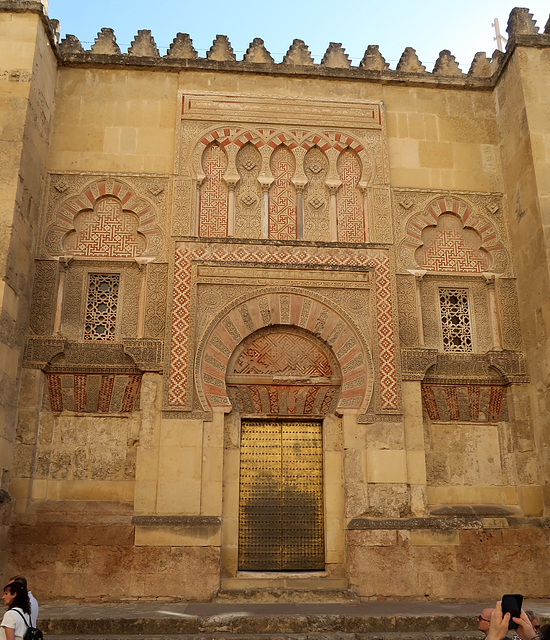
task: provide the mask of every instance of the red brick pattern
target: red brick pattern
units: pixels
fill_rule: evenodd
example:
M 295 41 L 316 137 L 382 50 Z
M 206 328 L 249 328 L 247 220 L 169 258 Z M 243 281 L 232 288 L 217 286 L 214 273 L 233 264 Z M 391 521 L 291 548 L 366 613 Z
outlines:
M 501 385 L 480 384 L 476 385 L 459 385 L 431 384 L 422 384 L 422 398 L 425 409 L 431 421 L 440 422 L 458 421 L 465 422 L 495 422 L 507 420 L 507 412 L 503 400 L 505 392 L 505 387 Z
M 129 413 L 133 411 L 134 405 L 137 398 L 141 383 L 142 375 L 140 374 L 130 376 L 124 392 L 123 400 L 122 401 L 121 412 L 125 413 Z
M 51 411 L 56 412 L 69 411 L 95 413 L 95 412 L 106 413 L 132 412 L 139 396 L 142 374 L 118 374 L 102 375 L 90 373 L 47 373 L 46 378 Z M 115 386 L 124 391 L 118 401 L 114 390 Z
M 109 411 L 113 388 L 115 379 L 114 375 L 104 375 L 102 377 L 100 390 L 99 394 L 98 405 L 98 411 L 104 413 L 108 413 Z
M 50 403 L 50 407 L 52 412 L 59 412 L 63 411 L 63 401 L 61 387 L 61 380 L 59 375 L 53 374 L 48 374 L 47 377 L 49 395 Z
M 337 195 L 337 227 L 338 241 L 345 242 L 365 242 L 365 237 L 363 202 L 363 197 L 358 184 L 361 178 L 361 165 L 358 157 L 351 149 L 347 148 L 341 152 L 337 163 L 338 173 L 342 184 Z
M 269 198 L 269 239 L 292 240 L 297 238 L 297 210 L 296 193 L 292 181 L 295 171 L 295 161 L 292 152 L 284 146 L 279 146 L 273 153 L 271 157 L 271 170 L 274 177 L 274 181 L 270 189 Z
M 221 146 L 214 142 L 207 147 L 203 154 L 203 169 L 206 176 L 201 186 L 200 193 L 199 236 L 206 237 L 226 237 L 228 225 L 228 189 L 223 179 L 227 166 L 227 158 Z
M 146 245 L 144 237 L 138 235 L 137 230 L 139 223 L 138 218 L 132 213 L 124 212 L 118 198 L 112 197 L 105 197 L 98 200 L 93 210 L 81 212 L 75 219 L 76 233 L 69 235 L 65 242 L 65 248 L 70 255 L 85 257 L 136 257 L 142 254 Z
M 182 243 L 177 244 L 175 254 L 170 372 L 169 379 L 169 405 L 187 407 L 192 385 L 189 336 L 190 326 L 190 300 L 192 281 L 192 263 L 198 261 L 239 263 L 343 266 L 374 268 L 377 320 L 378 374 L 381 408 L 396 409 L 398 404 L 390 268 L 388 257 L 385 252 L 376 250 L 354 252 L 344 248 L 315 248 L 238 245 L 228 247 L 215 244 Z M 248 312 L 258 328 L 281 323 L 280 296 L 259 296 Z M 228 320 L 235 326 L 244 325 L 241 313 L 228 311 L 224 322 L 219 322 L 210 344 L 217 338 L 222 346 L 219 357 L 226 364 L 238 341 Z M 326 307 L 325 330 L 332 329 L 323 337 L 329 342 L 333 338 L 332 350 L 336 353 L 347 341 L 339 342 L 338 331 L 349 338 L 355 333 L 332 308 Z M 228 402 L 225 392 L 225 381 L 218 370 L 210 371 L 205 365 L 204 374 L 209 393 Z M 341 367 L 348 380 L 360 369 L 365 369 L 364 357 L 352 350 L 342 357 Z M 321 315 L 323 305 L 313 302 L 304 328 L 312 331 Z M 350 406 L 357 401 L 358 391 L 351 389 L 342 394 L 339 406 Z M 295 306 L 290 313 L 289 324 L 298 326 L 299 316 Z M 294 295 L 294 305 L 303 305 L 305 298 L 301 295 Z M 241 339 L 251 332 L 245 328 Z
M 82 193 L 67 200 L 59 209 L 54 223 L 47 233 L 53 238 L 58 238 L 58 252 L 85 257 L 136 257 L 148 252 L 149 247 L 158 247 L 161 243 L 161 233 L 156 223 L 155 213 L 147 201 L 135 194 L 129 186 L 118 180 L 112 179 L 102 179 L 86 187 Z
M 440 214 L 451 213 L 458 217 L 464 227 L 475 230 L 479 235 L 481 240 L 480 249 L 484 251 L 494 260 L 497 254 L 503 253 L 503 246 L 499 240 L 495 227 L 487 220 L 474 212 L 467 203 L 455 197 L 450 196 L 433 200 L 425 211 L 415 214 L 408 222 L 406 228 L 407 237 L 404 246 L 414 249 L 423 246 L 422 232 L 427 226 L 436 227 Z M 455 237 L 447 234 L 440 237 L 430 254 L 427 268 L 440 271 L 456 271 L 479 272 L 480 268 L 478 252 L 468 253 L 463 245 L 463 239 L 459 240 Z M 470 262 L 474 257 L 474 263 Z

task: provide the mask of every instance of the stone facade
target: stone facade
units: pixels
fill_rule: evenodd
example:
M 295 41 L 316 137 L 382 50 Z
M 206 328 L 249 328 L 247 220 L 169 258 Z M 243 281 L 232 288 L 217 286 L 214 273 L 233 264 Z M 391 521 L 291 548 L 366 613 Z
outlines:
M 303 42 L 296 39 L 278 64 L 257 38 L 238 62 L 226 36 L 218 36 L 204 59 L 199 58 L 188 35 L 180 33 L 162 58 L 149 31 L 140 31 L 126 54 L 121 52 L 111 29 L 103 29 L 88 52 L 73 35 L 60 41 L 41 1 L 0 0 L 1 221 L 0 249 L 0 558 L 4 576 L 24 572 L 40 599 L 213 598 L 219 593 L 269 589 L 354 592 L 361 597 L 495 598 L 512 585 L 529 597 L 548 596 L 550 509 L 547 417 L 550 410 L 550 267 L 547 250 L 550 209 L 550 22 L 541 33 L 526 8 L 511 11 L 506 53 L 477 54 L 467 74 L 445 50 L 429 74 L 410 47 L 392 71 L 374 45 L 355 68 L 340 45 L 332 43 L 318 66 Z M 252 572 L 242 560 L 249 491 L 265 510 L 280 494 L 242 478 L 252 470 L 263 483 L 282 456 L 282 507 L 282 532 L 306 517 L 292 504 L 313 504 L 321 537 L 303 544 L 316 547 L 315 570 L 293 571 L 261 559 Z M 319 450 L 292 437 L 293 425 L 315 424 Z M 252 534 L 259 547 L 273 545 L 300 561 L 301 546 Z M 279 445 L 254 444 L 261 430 L 283 439 Z M 308 485 L 305 459 L 318 479 Z

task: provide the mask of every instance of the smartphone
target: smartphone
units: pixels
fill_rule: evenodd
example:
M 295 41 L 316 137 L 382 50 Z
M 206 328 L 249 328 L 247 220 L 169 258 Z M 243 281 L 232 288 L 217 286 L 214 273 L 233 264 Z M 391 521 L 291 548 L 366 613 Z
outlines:
M 517 629 L 519 625 L 512 620 L 513 617 L 519 618 L 521 614 L 522 605 L 523 601 L 523 596 L 520 594 L 505 594 L 502 598 L 502 611 L 503 615 L 508 612 L 510 613 L 509 629 Z

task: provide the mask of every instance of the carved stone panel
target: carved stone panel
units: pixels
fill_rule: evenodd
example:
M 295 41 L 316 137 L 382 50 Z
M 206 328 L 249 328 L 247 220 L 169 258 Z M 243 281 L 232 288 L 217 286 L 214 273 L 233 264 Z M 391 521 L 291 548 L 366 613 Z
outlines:
M 61 330 L 64 337 L 74 341 L 80 341 L 84 339 L 85 308 L 88 295 L 88 284 L 89 274 L 120 274 L 120 278 L 114 338 L 117 342 L 124 337 L 135 337 L 137 332 L 137 324 L 142 275 L 137 263 L 117 262 L 108 261 L 102 262 L 79 261 L 73 260 L 67 269 L 67 280 L 63 305 L 63 313 Z
M 362 345 L 370 331 L 364 317 L 372 317 L 372 350 L 375 355 L 377 370 L 376 405 L 382 412 L 399 408 L 399 395 L 393 331 L 393 300 L 391 272 L 387 253 L 379 249 L 362 249 L 352 252 L 344 248 L 301 246 L 283 247 L 268 243 L 256 246 L 238 243 L 227 245 L 189 241 L 176 244 L 168 395 L 165 407 L 193 410 L 193 380 L 198 381 L 203 374 L 210 376 L 201 383 L 211 386 L 210 395 L 226 398 L 224 374 L 214 365 L 193 371 L 193 355 L 196 345 L 206 345 L 206 337 L 217 326 L 222 333 L 219 344 L 231 339 L 234 348 L 252 329 L 243 335 L 238 326 L 259 328 L 280 323 L 307 327 L 309 322 L 315 333 L 317 324 L 326 327 L 327 339 L 340 324 L 336 320 L 332 329 L 326 324 L 331 316 L 330 308 L 338 309 L 335 314 L 350 318 L 341 326 L 355 325 L 354 315 L 365 329 L 355 329 Z M 374 286 L 371 307 L 370 298 L 360 286 L 354 285 L 355 294 L 346 296 L 345 306 L 354 305 L 347 310 L 314 292 L 319 287 L 328 288 L 335 301 L 339 289 L 344 301 L 345 281 L 352 275 Z M 291 316 L 291 307 L 286 304 L 285 290 L 301 294 L 296 297 L 303 309 L 298 317 Z M 259 292 L 269 290 L 275 294 L 277 313 L 271 310 L 269 298 L 258 297 Z M 346 405 L 357 393 L 349 378 L 350 388 L 340 402 Z M 226 302 L 237 297 L 242 290 L 242 305 Z M 344 364 L 351 375 L 354 371 L 355 360 Z M 199 272 L 201 282 L 209 284 L 208 288 L 196 289 Z M 227 347 L 220 347 L 227 358 L 232 354 Z M 222 314 L 216 322 L 212 318 L 213 312 Z M 196 363 L 202 363 L 202 356 L 196 355 Z M 361 351 L 368 353 L 371 347 L 364 346 Z M 308 284 L 313 277 L 321 282 Z M 248 274 L 245 281 L 238 271 Z M 250 305 L 245 301 L 253 298 L 255 302 Z M 203 407 L 209 404 L 204 395 Z
M 402 272 L 408 269 L 425 269 L 430 272 L 475 273 L 489 272 L 512 275 L 512 267 L 509 256 L 509 242 L 505 220 L 502 214 L 503 198 L 501 194 L 488 194 L 445 192 L 436 193 L 419 190 L 393 189 L 393 196 L 397 247 L 397 268 Z
M 304 225 L 304 239 L 315 241 L 330 241 L 330 233 L 329 192 L 325 182 L 327 177 L 328 169 L 328 160 L 319 147 L 314 146 L 307 153 L 304 159 L 304 171 L 308 180 L 303 195 Z
M 167 313 L 168 273 L 168 264 L 153 263 L 147 266 L 147 285 L 145 315 L 145 336 L 153 338 L 164 338 Z
M 35 334 L 40 335 L 46 335 L 50 333 L 53 322 L 54 308 L 56 297 L 56 292 L 57 274 L 58 266 L 57 261 L 45 261 L 41 260 L 35 262 L 35 270 L 30 318 L 30 331 Z
M 258 178 L 262 165 L 261 155 L 252 143 L 247 143 L 237 152 L 236 163 L 237 169 L 240 179 L 235 191 L 235 237 L 250 238 L 262 238 L 262 193 Z
M 105 176 L 62 174 L 51 174 L 42 234 L 43 241 L 39 257 L 69 255 L 90 258 L 112 258 L 157 257 L 165 251 L 165 233 L 168 181 L 166 177 Z

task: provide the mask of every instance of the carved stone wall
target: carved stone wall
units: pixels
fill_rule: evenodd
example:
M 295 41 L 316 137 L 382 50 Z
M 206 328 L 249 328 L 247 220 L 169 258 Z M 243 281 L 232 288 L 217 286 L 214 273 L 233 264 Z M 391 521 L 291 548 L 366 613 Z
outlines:
M 58 273 L 58 262 L 41 260 L 35 262 L 35 269 L 30 320 L 30 331 L 35 334 L 40 335 L 46 335 L 50 333 L 53 325 L 54 309 L 57 294 L 56 289 Z
M 179 234 L 196 233 L 197 204 L 206 188 L 205 150 L 220 149 L 228 161 L 220 171 L 230 189 L 234 189 L 234 202 L 229 198 L 229 220 L 234 216 L 234 234 L 238 237 L 327 240 L 336 239 L 346 242 L 364 242 L 368 232 L 370 241 L 392 242 L 388 163 L 379 104 L 339 102 L 337 109 L 327 100 L 308 106 L 309 117 L 305 120 L 302 101 L 288 99 L 274 103 L 258 98 L 239 96 L 236 110 L 234 96 L 182 93 L 182 118 L 179 128 L 180 142 L 176 164 L 178 172 L 174 202 L 174 223 Z M 329 204 L 328 187 L 334 190 L 334 203 Z M 222 112 L 226 122 L 224 126 L 218 125 Z M 272 118 L 277 125 L 265 125 Z
M 64 301 L 62 323 L 62 332 L 65 337 L 73 341 L 82 341 L 84 336 L 84 319 L 88 285 L 88 274 L 92 273 L 107 274 L 120 274 L 119 300 L 116 323 L 115 339 L 119 341 L 124 337 L 136 337 L 142 275 L 137 263 L 102 261 L 74 261 L 68 266 L 67 277 L 67 283 Z
M 373 270 L 375 290 L 374 298 L 376 323 L 373 329 L 373 350 L 376 355 L 379 401 L 381 410 L 391 410 L 399 407 L 399 396 L 393 332 L 393 298 L 388 257 L 384 251 L 375 249 L 350 252 L 343 248 L 281 247 L 271 245 L 234 244 L 230 245 L 190 243 L 177 244 L 174 277 L 169 391 L 168 406 L 192 408 L 192 353 L 198 340 L 194 295 L 197 279 L 197 270 L 203 264 L 219 264 L 225 275 L 231 273 L 231 267 L 256 265 L 256 278 L 263 278 L 273 289 L 273 278 L 283 266 L 288 270 L 280 285 L 292 286 L 296 283 L 305 287 L 312 268 L 320 267 L 323 271 L 330 267 L 336 270 L 334 277 L 338 280 L 346 268 L 358 268 L 364 270 L 363 282 L 367 283 L 365 275 Z M 268 296 L 264 301 L 266 309 L 262 312 L 259 297 L 253 313 L 249 311 L 251 329 L 246 333 L 231 327 L 232 321 L 224 330 L 226 335 L 236 334 L 231 339 L 234 348 L 251 330 L 274 324 L 285 323 L 283 311 L 279 308 L 283 298 L 277 297 L 276 307 L 271 310 Z M 308 304 L 304 327 L 311 323 L 314 330 L 317 317 L 321 318 L 322 306 Z M 214 386 L 219 390 L 215 395 L 225 396 L 223 375 Z M 365 303 L 360 295 L 351 298 L 350 303 L 366 309 Z M 212 308 L 215 300 L 223 300 L 223 288 L 218 295 L 211 296 Z M 286 323 L 301 325 L 299 318 L 287 319 Z M 295 271 L 297 280 L 287 268 L 292 265 L 302 271 Z M 328 324 L 321 332 L 326 332 L 325 340 L 333 329 Z M 275 268 L 269 277 L 264 269 L 270 265 Z M 239 316 L 238 324 L 246 327 L 246 321 Z M 257 287 L 262 280 L 252 280 Z M 219 372 L 208 372 L 219 378 Z
M 45 212 L 42 221 L 42 236 L 44 241 L 39 248 L 39 257 L 67 255 L 96 258 L 110 258 L 157 257 L 165 253 L 165 233 L 168 187 L 168 179 L 164 177 L 104 176 L 64 174 L 51 174 Z
M 454 192 L 437 193 L 418 190 L 395 189 L 393 193 L 396 234 L 396 242 L 398 247 L 397 266 L 400 272 L 410 269 L 426 269 L 431 272 L 478 273 L 489 271 L 504 275 L 512 275 L 512 268 L 509 256 L 509 242 L 504 216 L 504 202 L 501 194 L 485 194 Z

